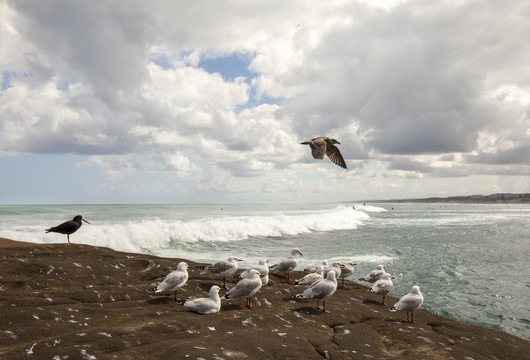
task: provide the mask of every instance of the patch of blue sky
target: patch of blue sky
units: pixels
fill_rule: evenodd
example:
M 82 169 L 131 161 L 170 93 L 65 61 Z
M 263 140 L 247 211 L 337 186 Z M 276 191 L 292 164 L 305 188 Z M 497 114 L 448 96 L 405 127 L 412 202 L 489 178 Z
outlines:
M 17 74 L 8 71 L 4 71 L 2 72 L 1 89 L 4 90 L 5 90 L 11 87 L 12 87 L 11 82 L 12 75 L 13 76 Z
M 7 71 L 3 71 L 2 73 L 2 77 L 0 85 L 2 90 L 5 90 L 12 87 L 11 83 L 12 79 L 20 76 L 23 77 L 29 77 L 27 78 L 34 76 L 34 72 L 22 72 L 20 73 Z
M 243 110 L 248 108 L 252 108 L 263 104 L 276 105 L 282 105 L 286 99 L 282 97 L 271 97 L 262 94 L 258 97 L 256 93 L 255 89 L 251 89 L 247 103 L 238 106 L 234 112 L 239 113 Z
M 57 89 L 63 91 L 67 91 L 69 90 L 71 85 L 75 84 L 78 82 L 77 79 L 73 78 L 67 80 L 59 82 L 57 85 Z
M 233 53 L 229 55 L 216 57 L 209 55 L 202 57 L 199 63 L 199 67 L 210 73 L 219 73 L 225 81 L 232 81 L 238 77 L 244 77 L 248 83 L 255 74 L 248 69 L 251 61 L 251 57 L 238 54 L 239 53 Z
M 263 95 L 257 96 L 257 93 L 251 84 L 253 78 L 259 74 L 249 70 L 252 57 L 244 54 L 232 53 L 224 56 L 215 56 L 208 54 L 202 57 L 198 66 L 210 74 L 217 73 L 221 75 L 224 81 L 234 81 L 235 78 L 240 77 L 244 77 L 246 82 L 251 88 L 249 99 L 247 103 L 239 105 L 236 109 L 236 113 L 248 108 L 251 108 L 263 104 L 275 104 L 279 105 L 283 103 L 284 98 L 276 98 Z
M 160 67 L 165 70 L 171 69 L 173 67 L 171 59 L 166 55 L 168 54 L 162 54 L 155 58 L 152 58 L 151 61 L 152 62 Z
M 7 204 L 24 203 L 28 204 L 49 203 L 77 203 L 90 202 L 91 194 L 86 192 L 86 188 L 90 188 L 95 183 L 99 182 L 99 178 L 96 172 L 88 168 L 79 168 L 75 164 L 86 160 L 88 156 L 71 154 L 21 154 L 14 156 L 0 158 L 0 173 L 10 174 L 0 178 L 0 203 Z

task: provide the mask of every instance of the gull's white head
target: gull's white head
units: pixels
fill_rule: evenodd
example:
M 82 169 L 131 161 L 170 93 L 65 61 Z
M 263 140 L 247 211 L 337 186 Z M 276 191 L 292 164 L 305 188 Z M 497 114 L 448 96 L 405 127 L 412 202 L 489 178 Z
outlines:
M 420 289 L 419 286 L 414 285 L 411 290 L 411 293 L 417 295 L 421 295 Z
M 303 255 L 300 250 L 299 248 L 296 248 L 292 249 L 291 255 L 299 255 L 303 256 Z

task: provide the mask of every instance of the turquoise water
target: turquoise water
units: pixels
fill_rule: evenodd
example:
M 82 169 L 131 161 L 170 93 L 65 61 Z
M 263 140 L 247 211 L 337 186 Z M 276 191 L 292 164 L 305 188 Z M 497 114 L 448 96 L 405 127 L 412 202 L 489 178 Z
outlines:
M 302 205 L 70 205 L 0 206 L 0 236 L 22 241 L 45 243 L 66 242 L 66 235 L 50 233 L 45 235 L 44 230 L 80 214 L 93 224 L 84 224 L 80 230 L 71 236 L 71 242 L 110 247 L 117 250 L 173 257 L 181 257 L 200 262 L 212 262 L 234 255 L 244 259 L 241 266 L 253 265 L 261 258 L 267 258 L 271 264 L 288 255 L 293 247 L 299 247 L 303 254 L 299 268 L 327 261 L 355 261 L 358 265 L 351 281 L 361 277 L 381 263 L 395 277 L 392 295 L 397 298 L 408 292 L 413 285 L 419 285 L 425 298 L 424 309 L 463 322 L 501 330 L 530 341 L 530 269 L 528 265 L 530 250 L 530 205 L 396 204 L 308 204 Z

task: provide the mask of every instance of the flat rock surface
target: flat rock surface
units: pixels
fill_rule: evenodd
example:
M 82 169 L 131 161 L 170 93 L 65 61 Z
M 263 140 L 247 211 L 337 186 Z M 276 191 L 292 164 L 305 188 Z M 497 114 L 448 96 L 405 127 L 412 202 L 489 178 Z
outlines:
M 298 300 L 293 297 L 306 288 L 290 284 L 281 274 L 271 274 L 271 281 L 253 300 L 254 310 L 246 309 L 244 297 L 222 302 L 221 312 L 212 316 L 193 313 L 174 301 L 172 293 L 151 295 L 148 291 L 183 260 L 119 252 L 106 248 L 74 244 L 33 244 L 0 239 L 0 359 L 259 359 L 530 359 L 530 343 L 502 332 L 464 324 L 420 310 L 415 313 L 416 324 L 407 323 L 405 312 L 392 313 L 387 309 L 398 300 L 387 296 L 387 306 L 381 304 L 381 297 L 368 291 L 367 287 L 346 281 L 346 289 L 341 288 L 325 303 L 330 315 L 316 309 L 316 301 Z M 178 294 L 183 299 L 206 297 L 212 284 L 222 285 L 222 279 L 207 275 L 201 275 L 196 263 L 184 260 L 190 265 L 188 283 Z M 292 278 L 302 278 L 302 272 L 293 272 Z M 226 280 L 232 285 L 238 280 L 231 278 Z

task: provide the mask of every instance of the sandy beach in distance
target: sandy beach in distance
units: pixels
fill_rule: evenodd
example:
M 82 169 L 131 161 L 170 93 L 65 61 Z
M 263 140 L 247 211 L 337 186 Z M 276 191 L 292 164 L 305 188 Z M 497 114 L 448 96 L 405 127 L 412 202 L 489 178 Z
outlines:
M 2 255 L 0 292 L 1 296 L 0 357 L 7 359 L 139 359 L 196 358 L 211 359 L 345 359 L 368 358 L 405 359 L 518 359 L 529 358 L 530 343 L 506 333 L 461 323 L 420 310 L 414 313 L 417 324 L 406 323 L 406 313 L 392 313 L 387 309 L 398 300 L 387 296 L 387 306 L 380 304 L 380 296 L 367 291 L 367 287 L 351 282 L 346 282 L 347 289 L 340 288 L 325 304 L 332 314 L 326 314 L 316 309 L 316 301 L 306 301 L 293 298 L 304 289 L 291 284 L 280 274 L 271 274 L 271 281 L 253 301 L 254 310 L 247 310 L 244 299 L 223 301 L 220 313 L 213 315 L 199 315 L 174 302 L 171 293 L 153 296 L 147 291 L 173 269 L 180 260 L 119 252 L 106 248 L 72 244 L 33 244 L 0 239 Z M 189 283 L 178 293 L 182 299 L 205 297 L 210 287 L 221 279 L 206 275 L 200 275 L 195 263 L 189 262 Z M 293 278 L 301 278 L 302 272 L 293 272 Z M 232 285 L 238 279 L 227 279 Z

